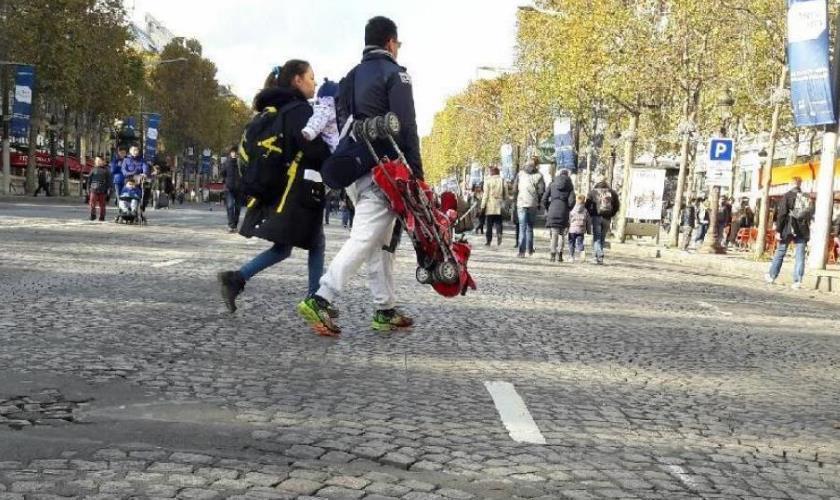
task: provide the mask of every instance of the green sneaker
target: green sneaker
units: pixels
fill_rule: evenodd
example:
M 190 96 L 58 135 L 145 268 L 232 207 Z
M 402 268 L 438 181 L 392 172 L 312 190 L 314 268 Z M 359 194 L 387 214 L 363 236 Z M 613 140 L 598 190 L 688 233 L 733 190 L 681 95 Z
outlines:
M 297 310 L 300 315 L 313 329 L 318 335 L 325 336 L 340 336 L 341 330 L 333 320 L 329 311 L 331 307 L 328 301 L 316 295 L 311 297 L 307 298 L 298 304 Z
M 412 318 L 401 313 L 394 309 L 388 310 L 380 310 L 375 313 L 371 327 L 375 330 L 380 331 L 390 331 L 395 329 L 406 328 L 413 326 L 414 322 Z

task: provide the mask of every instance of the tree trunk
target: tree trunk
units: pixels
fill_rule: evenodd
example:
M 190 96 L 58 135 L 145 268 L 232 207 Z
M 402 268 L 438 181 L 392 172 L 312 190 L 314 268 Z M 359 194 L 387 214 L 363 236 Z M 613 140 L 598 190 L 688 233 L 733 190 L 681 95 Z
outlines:
M 770 184 L 772 180 L 772 164 L 775 153 L 779 121 L 782 103 L 778 101 L 775 105 L 772 117 L 771 130 L 768 151 L 768 155 L 765 163 L 762 167 L 762 190 L 760 202 L 760 209 L 758 219 L 758 235 L 755 247 L 755 258 L 760 259 L 764 254 L 766 247 L 765 235 L 767 231 L 769 209 L 769 196 Z M 779 79 L 778 89 L 784 90 L 786 81 L 788 69 L 787 65 L 783 65 L 782 72 Z
M 688 169 L 690 142 L 691 144 L 691 135 L 687 129 L 683 136 L 681 147 L 680 165 L 672 214 L 671 225 L 668 238 L 668 246 L 673 247 L 677 247 L 679 243 L 679 236 L 685 186 Z M 687 123 L 693 123 L 696 115 L 696 109 L 688 110 L 692 107 L 688 99 L 684 108 L 684 116 Z
M 632 165 L 633 165 L 635 156 L 635 146 L 637 139 L 637 132 L 640 115 L 637 111 L 630 114 L 630 123 L 628 131 L 628 136 L 625 142 L 623 173 L 623 181 L 620 204 L 619 218 L 617 228 L 617 238 L 623 243 L 626 237 L 625 233 L 627 217 L 626 216 L 629 203 Z

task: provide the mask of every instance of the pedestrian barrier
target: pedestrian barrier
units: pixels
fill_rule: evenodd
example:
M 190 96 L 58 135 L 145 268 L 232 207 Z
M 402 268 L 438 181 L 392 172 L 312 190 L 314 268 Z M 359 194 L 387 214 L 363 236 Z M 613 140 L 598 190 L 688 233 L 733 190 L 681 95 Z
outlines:
M 655 238 L 657 246 L 659 244 L 660 234 L 660 228 L 659 224 L 653 223 L 634 223 L 628 222 L 625 227 L 625 237 L 627 236 L 650 237 Z

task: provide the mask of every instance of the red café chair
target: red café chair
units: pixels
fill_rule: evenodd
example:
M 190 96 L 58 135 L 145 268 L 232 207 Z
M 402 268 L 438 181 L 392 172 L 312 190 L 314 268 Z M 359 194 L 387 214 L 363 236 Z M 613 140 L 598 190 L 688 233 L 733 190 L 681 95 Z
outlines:
M 735 239 L 736 245 L 739 250 L 743 250 L 747 248 L 750 243 L 749 236 L 751 231 L 747 228 L 739 229 Z

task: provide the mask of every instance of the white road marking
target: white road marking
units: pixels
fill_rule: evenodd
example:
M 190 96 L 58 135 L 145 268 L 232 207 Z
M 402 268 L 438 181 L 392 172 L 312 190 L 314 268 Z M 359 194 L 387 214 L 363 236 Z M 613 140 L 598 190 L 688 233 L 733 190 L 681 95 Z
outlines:
M 158 268 L 168 267 L 177 265 L 186 261 L 183 259 L 173 259 L 175 260 L 170 260 L 156 263 L 152 264 L 151 267 Z
M 547 444 L 545 439 L 528 410 L 524 402 L 511 383 L 500 381 L 486 381 L 485 386 L 493 400 L 502 421 L 514 441 L 523 443 L 538 444 Z
M 702 301 L 696 302 L 702 307 L 713 310 L 716 313 L 723 316 L 732 316 L 733 313 L 721 310 L 718 306 Z
M 665 467 L 670 473 L 691 489 L 696 491 L 699 485 L 696 482 L 687 471 L 686 471 L 681 467 L 677 465 L 669 465 Z

